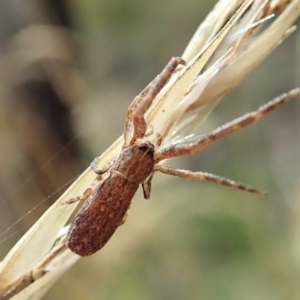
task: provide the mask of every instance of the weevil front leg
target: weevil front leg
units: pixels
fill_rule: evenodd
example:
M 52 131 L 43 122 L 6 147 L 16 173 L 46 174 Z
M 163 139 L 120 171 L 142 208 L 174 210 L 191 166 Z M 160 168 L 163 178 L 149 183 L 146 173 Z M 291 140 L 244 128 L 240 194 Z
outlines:
M 280 106 L 296 96 L 300 93 L 300 89 L 296 88 L 278 97 L 273 100 L 262 106 L 257 110 L 247 114 L 228 123 L 216 129 L 202 138 L 195 142 L 187 144 L 176 144 L 167 146 L 158 151 L 155 155 L 155 164 L 162 160 L 185 155 L 189 155 L 194 154 L 201 151 L 209 146 L 216 141 L 235 132 L 240 130 L 245 127 L 259 120 L 267 114 Z
M 144 116 L 148 109 L 151 105 L 158 93 L 160 92 L 176 69 L 179 64 L 186 64 L 182 58 L 178 57 L 173 57 L 157 78 L 152 82 L 149 88 L 145 94 L 141 99 L 137 100 L 134 106 L 134 110 L 131 109 L 128 113 L 127 120 L 132 118 L 133 126 L 133 136 L 130 142 L 131 145 L 133 145 L 137 139 L 143 138 L 146 132 L 147 126 Z
M 249 192 L 263 195 L 267 194 L 266 192 L 238 182 L 234 181 L 233 180 L 216 175 L 204 172 L 196 172 L 185 170 L 175 169 L 165 166 L 160 165 L 156 165 L 154 169 L 156 171 L 158 171 L 168 175 L 171 175 L 187 179 L 204 180 L 208 181 L 229 187 Z
M 157 81 L 158 75 L 139 95 L 135 97 L 131 104 L 130 104 L 128 108 L 126 121 L 125 125 L 124 136 L 124 146 L 128 146 L 130 142 L 131 132 L 131 127 L 132 123 L 133 115 L 137 107 L 140 103 L 145 97 L 148 94 L 149 90 L 153 84 L 155 84 L 156 79 Z
M 164 86 L 166 82 L 170 77 L 173 72 L 169 74 L 165 71 L 171 63 L 171 61 L 173 65 L 173 60 L 177 58 L 172 58 L 170 62 L 168 64 L 164 69 L 160 75 L 156 76 L 154 80 L 150 82 L 146 88 L 137 96 L 134 99 L 128 108 L 126 121 L 125 125 L 124 136 L 124 146 L 128 146 L 130 142 L 131 130 L 132 121 L 138 107 L 148 94 L 151 89 L 152 88 L 156 86 L 161 81 L 159 80 L 164 80 L 163 85 Z M 157 94 L 162 89 L 160 88 L 156 94 L 152 99 L 150 105 L 149 103 L 149 107 Z M 174 69 L 176 68 L 178 63 Z M 148 100 L 145 101 L 149 102 Z

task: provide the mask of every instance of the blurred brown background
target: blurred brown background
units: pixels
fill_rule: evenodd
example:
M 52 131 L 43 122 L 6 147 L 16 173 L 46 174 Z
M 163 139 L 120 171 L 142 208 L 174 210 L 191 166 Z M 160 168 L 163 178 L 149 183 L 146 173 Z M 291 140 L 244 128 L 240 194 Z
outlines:
M 69 181 L 87 167 L 94 157 L 100 154 L 122 133 L 128 104 L 162 68 L 172 56 L 180 55 L 197 27 L 214 5 L 209 1 L 138 1 L 134 0 L 98 1 L 6 1 L 0 0 L 0 234 L 0 254 L 2 259 L 14 244 L 64 190 Z M 173 165 L 186 169 L 206 171 L 225 176 L 270 191 L 270 196 L 261 197 L 209 183 L 191 181 L 160 175 L 155 176 L 151 201 L 144 201 L 140 190 L 136 196 L 127 221 L 103 250 L 89 258 L 82 259 L 61 278 L 47 295 L 46 299 L 263 299 L 297 299 L 300 292 L 299 212 L 300 190 L 300 134 L 299 127 L 300 103 L 298 98 L 258 123 L 220 142 L 198 155 L 174 161 Z M 203 125 L 210 130 L 255 108 L 285 91 L 300 84 L 300 35 L 298 30 L 237 88 L 226 97 Z

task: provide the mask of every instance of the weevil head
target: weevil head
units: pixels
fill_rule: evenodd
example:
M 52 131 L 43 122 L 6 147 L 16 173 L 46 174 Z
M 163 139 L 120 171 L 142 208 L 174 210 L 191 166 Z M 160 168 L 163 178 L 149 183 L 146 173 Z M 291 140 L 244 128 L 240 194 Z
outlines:
M 147 141 L 143 141 L 124 148 L 123 149 L 115 165 L 114 169 L 121 173 L 125 177 L 130 181 L 139 184 L 141 183 L 152 173 L 154 165 L 154 157 L 155 149 L 153 144 Z

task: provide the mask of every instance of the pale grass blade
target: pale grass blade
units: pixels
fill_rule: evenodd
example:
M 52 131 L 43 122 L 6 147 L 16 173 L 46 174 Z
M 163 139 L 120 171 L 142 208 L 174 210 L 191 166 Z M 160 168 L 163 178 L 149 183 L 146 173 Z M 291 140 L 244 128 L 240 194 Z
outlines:
M 291 1 L 290 3 L 273 23 L 253 39 L 248 41 L 249 35 L 247 30 L 235 40 L 238 45 L 248 43 L 247 47 L 234 49 L 234 44 L 228 43 L 226 47 L 233 47 L 232 52 L 222 48 L 231 31 L 244 15 L 252 1 L 245 1 L 238 11 L 222 29 L 224 23 L 243 1 L 228 1 L 222 0 L 215 7 L 213 11 L 199 28 L 182 56 L 188 61 L 187 67 L 177 72 L 151 106 L 147 115 L 147 121 L 153 126 L 156 133 L 161 133 L 166 140 L 176 124 L 175 129 L 182 134 L 186 134 L 201 122 L 217 104 L 225 93 L 241 82 L 247 74 L 257 66 L 277 45 L 295 29 L 292 25 L 300 14 L 300 0 Z M 63 243 L 63 236 L 59 233 L 76 207 L 76 205 L 61 205 L 64 201 L 82 194 L 91 184 L 96 177 L 89 167 L 24 236 L 8 254 L 1 264 L 0 269 L 0 299 L 40 299 L 57 279 L 79 258 L 72 253 L 61 244 L 52 248 L 56 240 Z M 102 165 L 119 151 L 123 141 L 122 136 L 100 157 L 99 164 Z M 195 83 L 201 85 L 204 81 L 204 86 L 200 86 L 200 97 L 196 95 L 192 97 L 185 94 L 197 76 L 202 71 L 203 80 Z M 261 13 L 254 10 L 252 17 L 248 17 L 243 26 L 250 26 Z M 266 2 L 262 1 L 254 1 L 256 6 L 262 8 Z M 210 64 L 217 69 L 208 69 L 203 72 L 203 67 Z M 217 62 L 223 52 L 224 60 Z M 196 85 L 192 88 L 196 91 Z M 39 274 L 35 278 L 34 274 Z

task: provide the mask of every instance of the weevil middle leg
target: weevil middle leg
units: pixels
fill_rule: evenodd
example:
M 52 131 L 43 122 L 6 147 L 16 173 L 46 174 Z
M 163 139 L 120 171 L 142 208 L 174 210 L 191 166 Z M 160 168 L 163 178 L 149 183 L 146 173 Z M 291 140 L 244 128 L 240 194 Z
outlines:
M 229 187 L 249 192 L 263 195 L 267 194 L 267 192 L 260 190 L 233 180 L 224 177 L 209 173 L 205 172 L 198 172 L 200 171 L 195 172 L 187 170 L 175 169 L 165 166 L 160 165 L 156 165 L 155 167 L 155 171 L 158 171 L 165 174 L 179 177 L 187 179 L 193 179 L 202 181 L 203 180 L 208 181 Z

